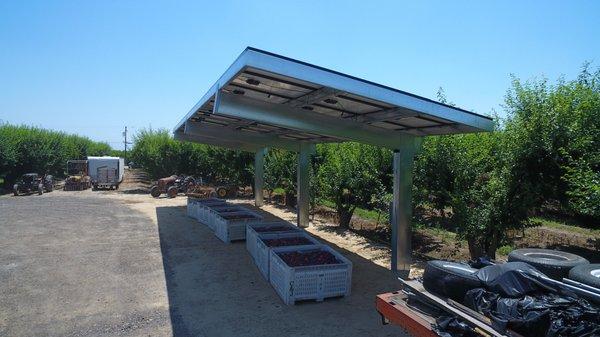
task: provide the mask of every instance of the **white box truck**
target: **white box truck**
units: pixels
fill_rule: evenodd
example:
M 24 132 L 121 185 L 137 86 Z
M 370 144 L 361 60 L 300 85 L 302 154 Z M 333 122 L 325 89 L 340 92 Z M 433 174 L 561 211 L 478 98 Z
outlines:
M 124 159 L 119 157 L 108 157 L 110 156 L 94 157 L 89 156 L 88 159 L 88 169 L 92 184 L 93 189 L 103 188 L 114 189 L 112 188 L 118 189 L 120 182 L 122 182 L 124 173 Z

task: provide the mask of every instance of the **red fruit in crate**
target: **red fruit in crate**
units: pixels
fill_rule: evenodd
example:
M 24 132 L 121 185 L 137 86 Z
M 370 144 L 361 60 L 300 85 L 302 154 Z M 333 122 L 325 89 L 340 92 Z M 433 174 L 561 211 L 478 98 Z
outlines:
M 300 236 L 298 237 L 283 238 L 275 239 L 267 239 L 263 240 L 268 247 L 293 246 L 302 245 L 309 245 L 313 244 L 311 241 L 304 237 Z
M 265 232 L 272 232 L 283 231 L 292 230 L 292 229 L 286 226 L 268 226 L 266 227 L 260 227 L 254 228 L 255 231 L 260 233 Z
M 321 250 L 315 250 L 311 251 L 282 252 L 277 253 L 282 259 L 287 264 L 292 267 L 305 266 L 318 265 L 335 264 L 339 264 L 340 262 L 334 255 L 329 252 Z

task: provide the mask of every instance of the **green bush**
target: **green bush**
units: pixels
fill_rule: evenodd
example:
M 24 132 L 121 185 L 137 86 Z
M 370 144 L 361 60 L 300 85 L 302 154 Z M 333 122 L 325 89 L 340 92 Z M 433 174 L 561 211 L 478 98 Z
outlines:
M 318 156 L 321 163 L 318 167 L 316 174 L 316 181 L 317 196 L 333 202 L 338 216 L 340 226 L 349 228 L 350 220 L 357 206 L 362 206 L 370 209 L 373 195 L 381 194 L 384 189 L 384 185 L 381 179 L 382 175 L 380 168 L 386 165 L 382 163 L 386 157 L 380 153 L 380 149 L 368 145 L 353 143 L 343 143 L 339 144 L 324 144 L 317 147 Z
M 239 151 L 228 150 L 206 145 L 187 142 L 175 141 L 168 130 L 150 130 L 140 130 L 134 137 L 134 145 L 129 156 L 132 161 L 147 171 L 153 179 L 169 176 L 175 174 L 185 174 L 203 178 L 210 182 L 228 182 L 243 185 L 248 185 L 252 183 L 253 175 L 253 154 Z
M 4 181 L 5 187 L 10 187 L 23 173 L 34 172 L 42 174 L 50 174 L 61 178 L 65 173 L 67 160 L 74 159 L 83 159 L 88 156 L 110 154 L 111 148 L 107 143 L 96 142 L 84 137 L 34 127 L 3 124 L 0 128 L 0 176 Z

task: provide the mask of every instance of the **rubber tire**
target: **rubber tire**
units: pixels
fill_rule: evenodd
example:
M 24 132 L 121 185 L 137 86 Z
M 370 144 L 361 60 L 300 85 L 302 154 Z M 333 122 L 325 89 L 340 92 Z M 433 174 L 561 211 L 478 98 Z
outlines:
M 580 256 L 570 253 L 561 251 L 546 249 L 526 248 L 512 251 L 508 256 L 508 262 L 524 262 L 531 265 L 549 277 L 558 280 L 562 280 L 562 278 L 568 277 L 569 271 L 576 266 L 589 264 L 588 260 Z
M 585 265 L 580 265 L 572 268 L 569 272 L 569 279 L 591 286 L 600 289 L 600 264 L 589 264 Z M 594 270 L 596 277 L 590 273 Z
M 158 186 L 152 186 L 150 193 L 152 197 L 157 198 L 160 196 L 161 192 Z
M 216 192 L 218 197 L 222 199 L 226 198 L 228 194 L 228 192 L 226 188 L 222 187 L 218 188 L 217 188 Z
M 168 198 L 175 198 L 177 195 L 178 193 L 177 188 L 178 187 L 172 186 L 167 189 L 167 194 Z
M 423 285 L 427 291 L 446 297 L 447 297 L 462 303 L 468 290 L 482 287 L 482 283 L 476 274 L 477 270 L 465 264 L 438 260 L 427 262 L 423 276 Z

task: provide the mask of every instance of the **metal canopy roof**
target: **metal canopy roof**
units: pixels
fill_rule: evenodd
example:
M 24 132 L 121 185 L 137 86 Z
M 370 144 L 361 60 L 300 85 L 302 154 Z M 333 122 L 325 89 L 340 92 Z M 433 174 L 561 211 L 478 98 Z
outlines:
M 181 121 L 175 127 L 175 134 L 178 139 L 193 141 L 251 151 L 261 147 L 278 147 L 297 151 L 300 142 L 318 143 L 328 142 L 357 141 L 396 149 L 406 142 L 421 136 L 490 131 L 492 127 L 492 119 L 488 117 L 375 83 L 272 53 L 248 47 Z

